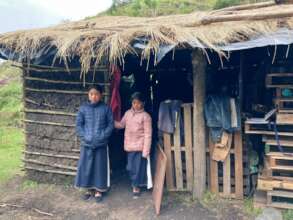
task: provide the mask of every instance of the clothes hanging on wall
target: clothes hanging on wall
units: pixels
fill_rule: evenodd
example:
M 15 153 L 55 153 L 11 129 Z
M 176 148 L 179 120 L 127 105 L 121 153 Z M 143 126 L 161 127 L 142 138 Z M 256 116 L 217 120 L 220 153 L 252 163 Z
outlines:
M 111 87 L 110 85 L 111 91 L 112 96 L 111 94 L 110 106 L 112 110 L 113 114 L 113 117 L 115 121 L 120 121 L 121 119 L 121 98 L 119 90 L 120 86 L 121 76 L 121 72 L 118 66 L 112 65 L 111 68 L 112 74 Z
M 181 109 L 182 101 L 178 100 L 167 100 L 162 102 L 161 101 L 159 108 L 158 127 L 159 130 L 166 133 L 173 134 L 175 131 L 176 126 L 176 122 L 179 118 L 180 122 L 180 130 L 183 131 L 183 124 L 181 114 Z
M 211 137 L 214 143 L 220 142 L 222 137 L 223 131 L 230 133 L 235 131 L 240 130 L 241 120 L 240 115 L 240 111 L 238 102 L 233 98 L 223 95 L 209 95 L 206 100 L 204 110 L 205 117 L 207 126 L 210 128 Z

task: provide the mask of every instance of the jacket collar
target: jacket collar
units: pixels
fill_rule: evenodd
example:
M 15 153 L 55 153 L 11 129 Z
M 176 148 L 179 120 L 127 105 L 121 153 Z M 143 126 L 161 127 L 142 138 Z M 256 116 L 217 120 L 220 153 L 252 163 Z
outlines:
M 102 102 L 103 101 L 100 101 L 96 103 L 92 103 L 89 101 L 88 100 L 87 104 L 92 107 L 96 107 L 100 105 Z
M 136 114 L 144 112 L 144 108 L 138 111 L 136 111 L 132 108 L 131 107 L 131 112 L 134 114 Z

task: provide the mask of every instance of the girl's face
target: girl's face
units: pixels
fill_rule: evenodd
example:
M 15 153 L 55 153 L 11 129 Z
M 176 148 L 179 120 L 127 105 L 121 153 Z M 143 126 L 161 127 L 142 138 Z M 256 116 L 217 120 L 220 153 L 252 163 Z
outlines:
M 141 100 L 134 99 L 132 102 L 132 107 L 135 111 L 139 111 L 143 109 L 144 105 L 143 102 L 139 101 Z
M 99 100 L 100 102 L 102 98 L 102 94 L 100 92 L 93 88 L 93 89 L 90 90 L 88 94 L 88 99 L 89 97 L 90 102 L 94 104 L 99 102 Z

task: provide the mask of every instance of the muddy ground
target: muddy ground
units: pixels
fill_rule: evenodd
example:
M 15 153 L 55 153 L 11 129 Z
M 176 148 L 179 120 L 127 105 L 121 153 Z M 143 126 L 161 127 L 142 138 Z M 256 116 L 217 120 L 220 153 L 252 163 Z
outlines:
M 26 177 L 17 176 L 6 183 L 0 186 L 0 220 L 90 220 L 95 219 L 108 220 L 141 220 L 161 219 L 176 220 L 212 220 L 217 219 L 230 220 L 255 219 L 247 214 L 244 214 L 242 202 L 234 200 L 205 199 L 205 202 L 192 201 L 190 195 L 179 193 L 165 194 L 162 207 L 161 215 L 157 217 L 154 212 L 152 200 L 150 192 L 143 192 L 142 197 L 133 200 L 126 176 L 113 182 L 110 192 L 105 196 L 104 201 L 100 204 L 96 204 L 93 200 L 85 202 L 80 199 L 81 192 L 69 185 L 65 186 L 58 185 L 38 184 L 26 180 Z

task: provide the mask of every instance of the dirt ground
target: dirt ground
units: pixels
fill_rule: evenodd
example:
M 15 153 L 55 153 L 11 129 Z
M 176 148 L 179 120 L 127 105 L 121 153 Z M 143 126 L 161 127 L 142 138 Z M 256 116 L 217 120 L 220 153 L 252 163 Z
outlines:
M 160 217 L 155 215 L 151 196 L 151 192 L 145 191 L 139 199 L 133 199 L 129 188 L 129 184 L 126 177 L 118 179 L 120 181 L 113 181 L 111 189 L 101 204 L 96 204 L 93 200 L 85 202 L 80 199 L 81 191 L 78 190 L 71 186 L 66 186 L 30 183 L 25 177 L 20 176 L 16 176 L 8 182 L 0 186 L 0 220 L 93 220 L 91 219 L 100 220 L 125 220 L 139 219 L 148 220 L 154 219 L 171 220 L 212 220 L 216 219 L 231 220 L 255 219 L 244 214 L 242 209 L 243 205 L 241 202 L 233 200 L 209 201 L 208 200 L 204 203 L 196 201 L 192 201 L 190 195 L 179 193 L 165 193 L 162 208 Z

